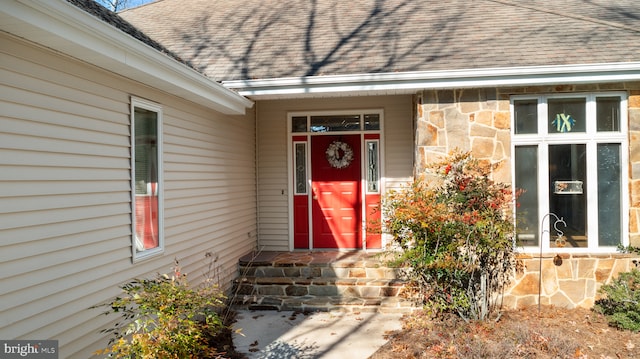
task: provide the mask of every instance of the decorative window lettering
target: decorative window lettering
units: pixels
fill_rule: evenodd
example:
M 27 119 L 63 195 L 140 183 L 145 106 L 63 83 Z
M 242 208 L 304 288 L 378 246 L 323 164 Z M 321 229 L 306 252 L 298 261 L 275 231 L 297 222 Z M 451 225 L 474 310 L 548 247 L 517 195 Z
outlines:
M 556 127 L 556 131 L 559 132 L 571 132 L 571 131 L 575 124 L 575 120 L 573 118 L 570 114 L 566 114 L 562 113 L 561 114 L 557 114 L 555 118 L 552 122 L 552 125 Z

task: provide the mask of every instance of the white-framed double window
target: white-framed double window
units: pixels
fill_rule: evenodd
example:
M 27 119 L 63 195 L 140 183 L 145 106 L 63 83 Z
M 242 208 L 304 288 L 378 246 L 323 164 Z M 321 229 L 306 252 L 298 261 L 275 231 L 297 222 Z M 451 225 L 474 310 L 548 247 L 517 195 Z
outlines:
M 583 252 L 594 252 L 614 251 L 617 246 L 628 242 L 628 200 L 625 194 L 628 180 L 627 97 L 624 92 L 573 94 L 559 94 L 535 96 L 515 96 L 511 98 L 513 174 L 515 188 L 522 190 L 515 207 L 518 245 L 529 248 Z
M 157 104 L 141 99 L 131 98 L 131 143 L 132 213 L 132 243 L 134 260 L 144 258 L 162 252 L 164 248 L 163 224 L 162 137 L 162 108 Z

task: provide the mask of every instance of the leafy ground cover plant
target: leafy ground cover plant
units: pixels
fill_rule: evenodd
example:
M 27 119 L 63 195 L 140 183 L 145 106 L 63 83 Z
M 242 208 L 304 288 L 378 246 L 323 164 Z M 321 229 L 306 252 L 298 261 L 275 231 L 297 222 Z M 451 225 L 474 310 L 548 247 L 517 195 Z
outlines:
M 493 182 L 489 177 L 490 167 L 482 164 L 468 153 L 454 152 L 443 161 L 432 165 L 424 176 L 419 176 L 407 187 L 397 191 L 390 191 L 384 198 L 382 207 L 384 218 L 383 228 L 395 238 L 392 252 L 395 256 L 395 265 L 409 266 L 407 275 L 417 288 L 423 302 L 434 314 L 454 312 L 466 319 L 486 319 L 497 311 L 501 302 L 499 294 L 508 283 L 515 266 L 514 225 L 511 217 L 513 196 L 509 186 Z
M 593 309 L 597 312 L 606 315 L 610 325 L 622 329 L 629 330 L 635 332 L 640 332 L 640 270 L 634 269 L 629 272 L 623 272 L 611 283 L 602 286 L 599 291 L 604 297 L 596 301 Z
M 193 288 L 189 286 L 186 274 L 181 273 L 177 261 L 173 275 L 159 274 L 154 279 L 135 279 L 121 286 L 124 294 L 105 304 L 108 309 L 104 314 L 117 313 L 123 319 L 112 327 L 101 331 L 112 335 L 107 348 L 97 351 L 97 355 L 106 355 L 116 358 L 219 358 L 224 354 L 215 347 L 215 338 L 226 328 L 220 314 L 224 306 L 225 296 L 216 284 L 207 282 L 200 286 Z

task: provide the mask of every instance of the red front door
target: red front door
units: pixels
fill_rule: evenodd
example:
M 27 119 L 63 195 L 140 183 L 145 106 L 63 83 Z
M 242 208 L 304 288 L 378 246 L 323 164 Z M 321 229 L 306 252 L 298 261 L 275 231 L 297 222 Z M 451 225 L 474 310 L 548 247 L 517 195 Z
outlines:
M 343 135 L 337 136 L 324 135 L 311 137 L 312 220 L 313 234 L 313 247 L 320 249 L 357 249 L 362 247 L 361 234 L 361 186 L 360 135 Z M 329 149 L 330 156 L 326 155 Z

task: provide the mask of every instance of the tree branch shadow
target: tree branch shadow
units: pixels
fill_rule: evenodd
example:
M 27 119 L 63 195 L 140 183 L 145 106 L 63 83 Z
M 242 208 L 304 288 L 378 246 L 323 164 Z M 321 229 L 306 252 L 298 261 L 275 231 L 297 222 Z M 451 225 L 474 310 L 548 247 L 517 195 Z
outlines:
M 408 0 L 397 2 L 377 0 L 352 11 L 352 18 L 348 22 L 342 17 L 346 6 L 356 6 L 347 2 L 336 2 L 312 0 L 303 2 L 295 1 L 279 1 L 273 6 L 266 6 L 255 9 L 245 9 L 238 7 L 217 13 L 207 11 L 187 24 L 173 29 L 180 37 L 183 56 L 201 71 L 219 79 L 278 78 L 296 76 L 320 76 L 326 73 L 347 73 L 361 72 L 374 73 L 416 70 L 423 64 L 451 55 L 446 44 L 455 32 L 458 21 L 464 16 L 464 9 L 449 9 L 444 16 L 427 25 L 434 31 L 417 31 L 410 26 L 402 26 L 411 23 L 422 26 L 419 8 L 422 3 Z M 428 55 L 416 55 L 415 48 L 429 48 Z M 289 15 L 292 11 L 305 15 L 295 18 Z M 233 36 L 220 36 L 229 33 L 233 29 Z M 292 40 L 283 42 L 283 37 Z

